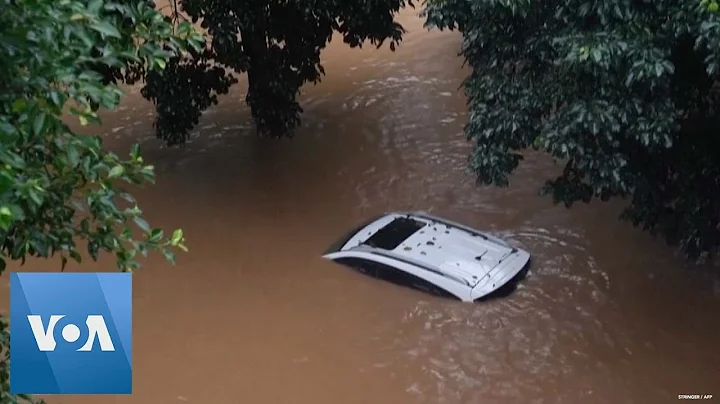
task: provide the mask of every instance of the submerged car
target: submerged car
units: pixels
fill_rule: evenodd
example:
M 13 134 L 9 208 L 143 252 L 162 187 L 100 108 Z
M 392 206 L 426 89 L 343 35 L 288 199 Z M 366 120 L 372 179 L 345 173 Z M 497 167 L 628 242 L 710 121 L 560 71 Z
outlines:
M 324 253 L 323 257 L 377 277 L 411 286 L 431 292 L 451 296 L 466 302 L 471 302 L 491 294 L 517 278 L 529 263 L 530 256 L 528 252 L 513 247 L 501 239 L 465 226 L 422 212 L 395 212 L 376 217 L 358 226 L 336 242 Z

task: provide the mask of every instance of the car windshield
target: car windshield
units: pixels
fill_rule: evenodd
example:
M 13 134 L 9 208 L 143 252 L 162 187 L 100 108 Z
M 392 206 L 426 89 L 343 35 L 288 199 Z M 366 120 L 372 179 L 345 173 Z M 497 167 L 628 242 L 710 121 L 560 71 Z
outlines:
M 397 218 L 382 228 L 372 236 L 366 240 L 364 244 L 374 247 L 387 250 L 392 250 L 398 247 L 402 242 L 427 225 L 425 223 L 409 218 L 403 217 L 401 218 Z

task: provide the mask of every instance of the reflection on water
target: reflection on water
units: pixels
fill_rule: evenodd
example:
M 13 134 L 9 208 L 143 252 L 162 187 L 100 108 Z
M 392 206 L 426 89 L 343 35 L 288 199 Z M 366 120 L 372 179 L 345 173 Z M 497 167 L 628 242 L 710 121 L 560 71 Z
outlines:
M 426 33 L 412 10 L 401 16 L 410 33 L 398 51 L 349 50 L 334 42 L 324 56 L 328 75 L 321 85 L 308 87 L 303 97 L 304 125 L 291 142 L 256 138 L 239 87 L 214 109 L 207 112 L 185 147 L 165 148 L 155 140 L 152 130 L 153 111 L 133 87 L 125 105 L 107 120 L 107 144 L 123 151 L 133 142 L 142 143 L 146 158 L 157 166 L 159 184 L 138 194 L 153 224 L 184 228 L 191 249 L 173 268 L 154 256 L 135 279 L 135 395 L 101 399 L 119 403 L 237 402 L 256 403 L 649 403 L 674 401 L 677 394 L 714 393 L 720 376 L 717 314 L 720 310 L 719 283 L 697 270 L 689 270 L 657 242 L 615 220 L 618 206 L 597 204 L 566 210 L 535 194 L 540 184 L 558 170 L 551 161 L 530 153 L 507 189 L 478 187 L 467 169 L 468 144 L 462 131 L 466 116 L 465 100 L 458 88 L 466 73 L 456 55 L 461 40 L 455 33 Z M 354 224 L 384 210 L 422 209 L 495 233 L 532 252 L 532 268 L 518 290 L 508 297 L 477 304 L 462 304 L 379 282 L 317 258 L 328 244 Z M 64 403 L 97 403 L 98 397 L 70 397 Z M 82 269 L 112 269 L 111 259 Z M 55 263 L 36 263 L 40 269 L 56 268 Z

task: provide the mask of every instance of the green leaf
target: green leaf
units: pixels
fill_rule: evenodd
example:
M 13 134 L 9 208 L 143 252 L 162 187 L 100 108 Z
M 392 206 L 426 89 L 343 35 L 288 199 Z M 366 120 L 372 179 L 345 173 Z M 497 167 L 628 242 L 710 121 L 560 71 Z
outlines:
M 32 248 L 37 256 L 43 257 L 47 257 L 47 252 L 49 247 L 44 237 L 35 235 L 28 240 L 29 244 Z
M 655 67 L 655 72 L 657 77 L 661 77 L 663 75 L 664 71 L 664 67 L 660 64 L 656 64 Z
M 93 46 L 93 41 L 87 31 L 84 27 L 77 27 L 72 31 L 75 36 L 76 36 L 81 40 L 82 40 L 85 46 L 89 47 Z
M 82 262 L 82 256 L 75 250 L 70 250 L 69 252 L 69 256 L 79 264 L 83 263 Z
M 171 245 L 176 246 L 183 240 L 183 231 L 180 229 L 178 229 L 174 231 L 170 241 Z
M 2 172 L 0 175 L 0 199 L 9 191 L 14 190 L 16 182 L 14 180 L 12 172 Z
M 11 135 L 15 134 L 17 131 L 14 126 L 13 126 L 9 123 L 5 121 L 0 121 L 0 133 Z
M 166 60 L 165 60 L 161 58 L 158 58 L 154 59 L 154 60 L 156 64 L 157 64 L 159 68 L 164 70 L 166 67 Z
M 121 38 L 120 33 L 115 26 L 108 22 L 100 20 L 101 21 L 96 21 L 90 24 L 90 28 L 102 34 L 102 35 L 117 38 Z
M 136 224 L 143 232 L 148 233 L 150 232 L 150 228 L 148 223 L 143 218 L 139 217 L 136 217 L 132 219 Z
M 117 178 L 121 176 L 125 173 L 125 168 L 121 165 L 116 165 L 109 171 L 108 178 L 110 179 Z
M 137 144 L 133 144 L 131 148 L 130 155 L 131 159 L 134 160 L 138 160 L 140 157 L 140 146 Z
M 44 200 L 43 196 L 39 193 L 33 189 L 29 189 L 31 190 L 28 190 L 28 195 L 33 202 L 35 203 L 36 207 L 38 207 L 42 205 Z
M 160 229 L 153 229 L 150 233 L 149 237 L 149 241 L 153 243 L 157 243 L 162 239 L 164 232 Z
M 43 131 L 45 127 L 46 118 L 46 114 L 42 112 L 41 112 L 36 115 L 33 125 L 33 131 L 36 136 L 42 134 Z
M 12 111 L 16 113 L 23 111 L 27 108 L 27 103 L 25 99 L 19 98 L 21 99 L 16 99 L 12 104 Z
M 11 251 L 11 259 L 19 259 L 25 256 L 27 250 L 28 244 L 27 240 L 19 237 L 13 240 Z
M 57 91 L 51 91 L 50 94 L 50 98 L 53 103 L 56 107 L 62 107 L 63 105 L 63 101 L 62 101 L 60 93 Z
M 12 217 L 9 215 L 0 214 L 0 230 L 7 231 L 10 227 L 12 224 Z
M 83 234 L 88 234 L 90 231 L 90 223 L 88 219 L 86 218 L 81 220 L 81 230 Z
M 88 5 L 88 9 L 91 13 L 96 14 L 100 11 L 103 5 L 104 1 L 102 0 L 91 0 Z
M 175 254 L 171 251 L 166 249 L 164 251 L 163 249 L 163 254 L 166 260 L 174 265 L 176 262 L 175 258 Z
M 80 162 L 80 158 L 78 149 L 74 145 L 70 145 L 67 150 L 68 156 L 68 161 L 70 165 L 70 167 L 74 169 L 74 168 L 78 166 Z
M 141 266 L 140 265 L 137 261 L 133 260 L 129 260 L 125 262 L 125 264 L 127 271 L 132 272 L 133 272 L 139 268 Z

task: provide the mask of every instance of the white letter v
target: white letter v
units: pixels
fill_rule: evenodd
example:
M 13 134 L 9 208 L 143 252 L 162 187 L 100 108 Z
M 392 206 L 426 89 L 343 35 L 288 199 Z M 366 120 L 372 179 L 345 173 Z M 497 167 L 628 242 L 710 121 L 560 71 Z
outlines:
M 37 344 L 40 351 L 54 351 L 56 344 L 53 334 L 54 328 L 58 321 L 64 317 L 64 315 L 51 315 L 47 330 L 44 329 L 40 315 L 28 315 L 27 318 Z

